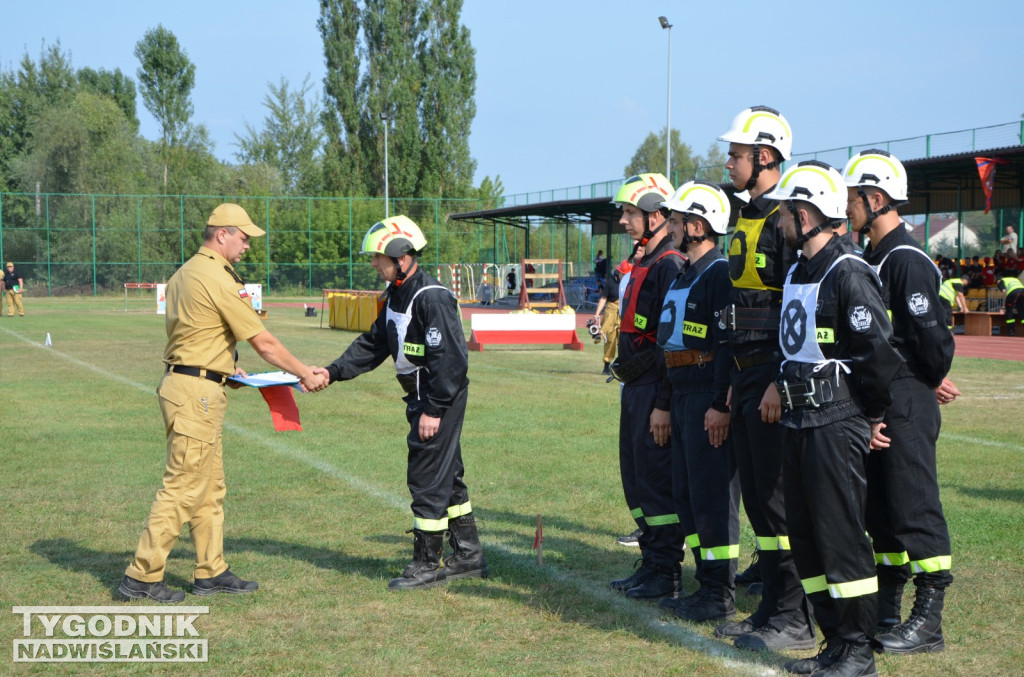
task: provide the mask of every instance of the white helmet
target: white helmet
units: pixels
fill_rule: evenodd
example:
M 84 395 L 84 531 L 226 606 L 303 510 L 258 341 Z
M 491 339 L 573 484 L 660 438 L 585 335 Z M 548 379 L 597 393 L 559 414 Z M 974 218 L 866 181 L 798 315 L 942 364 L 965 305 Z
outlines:
M 907 190 L 908 182 L 905 168 L 897 158 L 884 150 L 872 149 L 863 151 L 850 158 L 843 172 L 843 178 L 846 186 L 855 188 L 865 186 L 873 187 L 882 190 L 895 202 L 902 202 L 907 200 Z
M 838 171 L 825 163 L 815 160 L 808 160 L 788 169 L 782 176 L 775 189 L 766 195 L 767 198 L 779 201 L 806 201 L 816 206 L 829 221 L 845 219 L 847 197 L 846 187 Z
M 691 214 L 705 218 L 714 234 L 722 235 L 726 233 L 730 215 L 730 203 L 724 191 L 716 185 L 705 181 L 696 180 L 687 182 L 678 188 L 669 199 L 661 203 L 661 207 L 686 214 Z
M 718 140 L 733 143 L 752 145 L 770 146 L 778 151 L 784 160 L 790 160 L 792 147 L 792 133 L 788 121 L 776 110 L 767 106 L 755 106 L 744 110 L 735 117 L 730 128 Z

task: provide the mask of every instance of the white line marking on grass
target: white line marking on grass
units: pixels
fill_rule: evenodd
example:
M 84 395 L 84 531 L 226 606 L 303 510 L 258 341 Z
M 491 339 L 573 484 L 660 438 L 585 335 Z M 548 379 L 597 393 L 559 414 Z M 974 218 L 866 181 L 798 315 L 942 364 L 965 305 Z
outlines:
M 685 648 L 720 660 L 724 667 L 733 673 L 766 677 L 781 674 L 773 668 L 756 663 L 756 653 L 750 662 L 738 659 L 742 652 L 722 642 L 703 636 L 680 623 L 668 622 L 658 617 L 651 605 L 629 599 L 622 595 L 549 565 L 537 569 L 561 584 L 571 586 L 587 597 L 614 607 L 618 613 Z M 272 451 L 320 471 L 393 508 L 404 512 L 408 510 L 408 499 L 387 492 L 359 477 L 349 474 L 325 460 L 307 454 L 291 444 L 267 438 L 265 434 L 236 424 L 225 422 L 225 428 Z M 151 394 L 154 388 L 123 377 L 67 354 L 26 338 L 5 328 L 0 328 L 4 332 L 36 348 L 47 351 L 60 359 L 131 388 Z M 532 552 L 506 543 L 488 542 L 488 547 L 527 561 L 533 556 Z
M 1006 449 L 1022 453 L 1024 453 L 1024 447 L 1003 442 L 970 436 L 940 433 L 939 441 L 946 440 L 983 446 Z

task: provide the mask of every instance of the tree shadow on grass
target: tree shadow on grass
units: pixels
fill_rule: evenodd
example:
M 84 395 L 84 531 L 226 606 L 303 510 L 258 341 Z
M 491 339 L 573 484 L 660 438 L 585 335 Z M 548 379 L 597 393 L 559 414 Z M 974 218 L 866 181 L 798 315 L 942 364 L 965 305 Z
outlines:
M 361 575 L 371 580 L 378 580 L 395 563 L 379 558 L 354 557 L 335 550 L 270 539 L 252 538 L 225 538 L 225 556 L 240 552 L 256 552 L 264 555 L 281 556 L 307 562 L 317 568 Z M 122 599 L 117 592 L 126 567 L 130 562 L 134 553 L 130 551 L 110 552 L 88 548 L 73 540 L 65 538 L 36 540 L 29 548 L 32 553 L 49 561 L 60 568 L 89 574 L 108 587 L 112 599 Z M 188 546 L 189 539 L 183 536 L 169 554 L 168 560 L 182 560 L 193 561 L 195 557 L 194 551 Z M 165 582 L 172 588 L 191 589 L 192 580 L 167 570 L 165 574 Z

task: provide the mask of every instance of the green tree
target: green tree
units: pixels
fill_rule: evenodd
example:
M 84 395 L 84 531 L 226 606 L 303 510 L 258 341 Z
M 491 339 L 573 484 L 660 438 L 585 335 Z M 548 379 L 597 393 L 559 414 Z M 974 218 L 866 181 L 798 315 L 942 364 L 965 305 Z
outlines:
M 235 154 L 238 161 L 247 164 L 264 163 L 279 173 L 286 192 L 311 194 L 320 189 L 318 160 L 324 136 L 322 129 L 319 104 L 315 99 L 306 101 L 312 86 L 307 75 L 299 89 L 290 90 L 288 80 L 282 77 L 278 85 L 268 84 L 270 91 L 264 99 L 264 106 L 268 112 L 259 131 L 246 122 L 246 132 L 244 136 L 235 135 L 240 151 Z
M 144 104 L 160 125 L 163 166 L 163 183 L 166 191 L 168 180 L 168 167 L 170 163 L 170 150 L 183 141 L 194 141 L 194 130 L 190 130 L 190 120 L 194 110 L 191 100 L 191 92 L 195 83 L 195 67 L 179 44 L 173 33 L 159 24 L 155 29 L 148 30 L 135 47 L 134 54 L 141 64 L 137 72 Z
M 112 72 L 102 68 L 96 70 L 87 67 L 78 70 L 77 78 L 81 89 L 109 97 L 114 100 L 124 113 L 125 117 L 132 126 L 133 131 L 137 133 L 139 126 L 136 110 L 136 87 L 134 81 L 117 69 Z
M 61 51 L 59 41 L 54 45 L 42 45 L 38 64 L 26 53 L 22 58 L 18 72 L 0 74 L 0 187 L 13 188 L 12 163 L 27 151 L 32 138 L 35 120 L 48 108 L 65 104 L 75 95 L 77 84 L 71 65 L 70 56 Z
M 321 113 L 326 141 L 323 166 L 324 172 L 323 182 L 326 190 L 347 195 L 364 195 L 367 184 L 362 163 L 362 151 L 358 134 L 361 112 L 361 106 L 357 92 L 360 62 L 358 47 L 359 25 L 359 10 L 355 0 L 321 0 L 318 27 L 324 47 L 326 70 L 324 81 L 325 105 Z
M 649 172 L 664 172 L 666 159 L 665 134 L 664 128 L 658 133 L 651 132 L 643 141 L 624 170 L 626 176 Z M 673 129 L 671 134 L 672 144 L 671 171 L 668 177 L 674 186 L 694 177 L 696 173 L 697 163 L 690 146 L 681 141 L 679 130 Z
M 504 187 L 499 174 L 492 180 L 489 175 L 484 177 L 480 185 L 476 190 L 476 195 L 480 202 L 480 209 L 492 209 L 502 206 L 502 199 L 504 192 Z
M 459 24 L 462 0 L 431 0 L 424 2 L 400 0 L 321 0 L 321 14 L 318 24 L 324 44 L 326 62 L 324 122 L 326 141 L 324 168 L 326 189 L 376 197 L 384 194 L 384 130 L 387 125 L 389 195 L 405 197 L 470 196 L 475 165 L 469 155 L 468 136 L 475 109 L 473 98 L 475 79 L 474 55 L 467 30 Z
M 709 146 L 705 154 L 696 158 L 696 162 L 698 166 L 697 173 L 697 178 L 716 183 L 723 183 L 728 181 L 728 173 L 724 166 L 728 159 L 718 142 L 712 142 Z
M 464 197 L 470 194 L 476 163 L 470 155 L 469 140 L 470 128 L 476 113 L 474 96 L 476 80 L 475 51 L 471 44 L 469 30 L 459 22 L 463 0 L 431 0 L 422 15 L 423 25 L 419 58 L 423 75 L 422 95 L 423 145 L 423 167 L 417 194 L 444 197 Z

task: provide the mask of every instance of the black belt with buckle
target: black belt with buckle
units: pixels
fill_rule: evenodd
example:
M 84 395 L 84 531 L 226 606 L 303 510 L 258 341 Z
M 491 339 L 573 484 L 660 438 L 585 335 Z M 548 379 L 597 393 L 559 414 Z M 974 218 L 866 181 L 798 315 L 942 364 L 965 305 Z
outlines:
M 767 350 L 765 351 L 760 351 L 743 355 L 734 355 L 734 362 L 739 370 L 743 370 L 777 361 L 781 356 L 779 352 Z
M 778 332 L 780 325 L 781 310 L 777 308 L 754 308 L 738 307 L 733 303 L 721 310 L 719 316 L 723 328 L 733 331 L 740 330 Z
M 824 404 L 844 401 L 851 398 L 851 394 L 845 378 L 840 378 L 837 385 L 831 378 L 812 378 L 805 381 L 790 382 L 783 379 L 776 380 L 776 386 L 784 407 L 789 410 L 805 407 L 817 408 Z
M 181 365 L 167 365 L 167 371 L 199 378 L 204 378 L 222 385 L 226 382 L 227 377 L 218 373 L 199 368 Z

